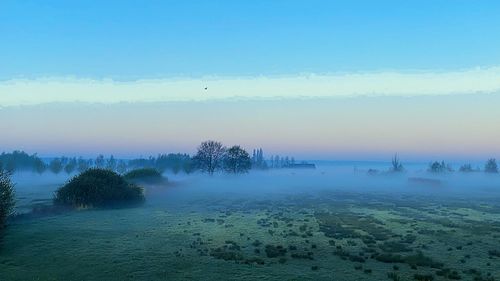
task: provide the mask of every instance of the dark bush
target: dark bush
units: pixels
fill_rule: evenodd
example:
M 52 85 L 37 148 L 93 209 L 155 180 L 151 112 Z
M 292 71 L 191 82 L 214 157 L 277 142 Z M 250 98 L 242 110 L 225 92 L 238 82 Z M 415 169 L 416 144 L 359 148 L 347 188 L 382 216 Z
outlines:
M 149 184 L 166 182 L 167 181 L 158 170 L 151 168 L 139 168 L 141 169 L 136 169 L 129 172 L 124 175 L 125 180 L 135 183 L 141 182 L 142 183 L 151 183 Z
M 7 172 L 0 168 L 0 234 L 5 226 L 6 221 L 8 217 L 13 211 L 15 201 L 14 200 L 14 185 L 10 179 L 10 173 Z
M 121 176 L 113 171 L 102 169 L 92 168 L 71 179 L 62 187 L 57 190 L 54 199 L 54 204 L 66 205 L 70 205 L 74 207 L 109 207 L 140 203 L 144 201 L 143 189 L 137 185 L 129 183 Z

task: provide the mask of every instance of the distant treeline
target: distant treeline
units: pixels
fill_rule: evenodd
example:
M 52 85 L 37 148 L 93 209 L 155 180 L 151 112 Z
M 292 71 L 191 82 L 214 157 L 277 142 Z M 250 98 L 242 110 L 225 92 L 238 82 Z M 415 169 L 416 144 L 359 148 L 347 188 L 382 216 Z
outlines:
M 480 167 L 473 168 L 471 164 L 464 164 L 459 167 L 458 171 L 464 173 L 479 172 L 484 171 L 482 172 L 494 174 L 499 173 L 499 169 L 495 158 L 491 158 L 486 161 L 483 169 L 479 168 Z M 455 170 L 450 163 L 446 163 L 445 161 L 436 161 L 429 163 L 427 171 L 431 173 L 448 173 L 455 172 Z M 403 172 L 405 171 L 404 167 L 397 154 L 391 159 L 391 168 L 388 170 L 391 172 Z M 368 172 L 370 174 L 375 174 L 380 171 L 373 169 L 369 169 Z
M 287 168 L 292 167 L 297 164 L 294 157 L 284 156 L 283 157 L 279 155 L 272 156 L 267 160 L 265 160 L 262 148 L 258 149 L 254 149 L 252 159 L 251 157 L 252 163 L 252 168 L 257 169 L 280 168 Z M 301 164 L 307 163 L 303 161 Z
M 265 160 L 262 148 L 254 149 L 251 157 L 244 149 L 236 145 L 228 148 L 224 146 L 219 142 L 212 141 L 202 142 L 198 149 L 197 155 L 192 156 L 188 154 L 178 153 L 160 154 L 156 156 L 143 157 L 134 159 L 118 159 L 113 156 L 106 157 L 103 155 L 98 155 L 95 159 L 91 159 L 82 157 L 71 157 L 41 158 L 36 153 L 30 155 L 23 151 L 14 151 L 10 153 L 3 152 L 0 156 L 0 167 L 8 171 L 33 171 L 38 173 L 51 172 L 55 174 L 64 173 L 71 174 L 77 172 L 82 172 L 92 167 L 109 169 L 122 174 L 134 169 L 143 168 L 153 168 L 161 172 L 169 171 L 175 173 L 183 172 L 188 174 L 198 170 L 207 172 L 211 174 L 218 171 L 224 171 L 230 173 L 244 173 L 251 169 L 258 169 L 283 168 L 292 167 L 296 164 L 294 157 L 271 156 L 269 160 Z M 214 146 L 218 147 L 214 151 Z
M 36 155 L 38 154 L 29 155 L 23 151 L 14 151 L 11 153 L 7 153 L 3 152 L 0 156 L 0 170 L 4 169 L 8 171 L 23 170 L 31 170 L 39 172 L 44 172 L 46 169 L 46 163 L 41 159 Z
M 42 159 L 36 154 L 30 155 L 23 151 L 15 151 L 11 153 L 2 153 L 0 156 L 0 167 L 8 171 L 32 171 L 42 173 L 49 171 L 56 174 L 63 172 L 70 174 L 76 172 L 82 172 L 92 167 L 107 169 L 122 173 L 139 168 L 154 168 L 162 172 L 169 170 L 175 173 L 182 172 L 189 173 L 193 171 L 194 167 L 192 159 L 188 154 L 160 154 L 156 157 L 140 158 L 128 160 L 122 159 L 117 159 L 112 155 L 108 157 L 99 154 L 95 159 L 91 159 L 80 157 L 65 157 L 65 156 L 48 159 Z
M 434 173 L 441 173 L 454 172 L 455 170 L 452 165 L 443 161 L 439 162 L 440 161 L 436 161 L 429 164 L 428 171 Z M 487 160 L 482 171 L 489 173 L 498 173 L 499 171 L 496 159 L 492 158 Z M 468 172 L 480 172 L 481 170 L 479 167 L 473 168 L 471 164 L 464 164 L 459 167 L 458 171 L 467 173 Z

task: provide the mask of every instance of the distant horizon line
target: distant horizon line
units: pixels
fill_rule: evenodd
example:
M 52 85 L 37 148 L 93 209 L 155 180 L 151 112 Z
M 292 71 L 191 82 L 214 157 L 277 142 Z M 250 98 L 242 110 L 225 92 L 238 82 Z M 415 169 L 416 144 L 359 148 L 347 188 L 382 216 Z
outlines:
M 147 159 L 150 157 L 157 157 L 158 155 L 169 154 L 185 154 L 193 157 L 193 153 L 181 152 L 174 152 L 150 154 L 151 155 L 145 156 L 115 157 L 113 153 L 109 154 L 98 153 L 94 156 L 73 155 L 71 156 L 62 155 L 56 156 L 42 156 L 37 153 L 29 153 L 25 152 L 29 155 L 36 155 L 41 159 L 46 160 L 50 160 L 63 157 L 72 158 L 80 158 L 87 160 L 91 160 L 102 154 L 106 160 L 112 155 L 116 160 L 126 160 Z M 332 158 L 328 159 L 302 158 L 298 158 L 294 157 L 296 162 L 300 162 L 304 161 L 317 164 L 321 163 L 325 164 L 332 163 L 345 163 L 382 164 L 390 164 L 393 155 L 386 160 L 378 159 L 379 160 L 371 159 L 350 159 L 340 158 L 336 159 Z M 483 163 L 491 158 L 496 159 L 495 157 L 490 157 L 483 160 L 475 160 L 469 161 L 461 159 L 456 159 L 436 158 L 432 160 L 415 160 L 410 158 L 409 162 L 401 158 L 401 163 L 408 165 L 416 165 L 429 164 L 437 161 L 439 162 L 444 161 L 450 164 L 475 164 Z M 278 156 L 283 157 L 293 157 L 293 156 L 281 154 L 270 154 L 264 157 L 264 161 L 270 161 L 270 157 Z M 24 151 L 22 150 L 15 150 L 10 152 L 2 151 L 0 154 L 5 153 L 10 153 L 16 151 Z

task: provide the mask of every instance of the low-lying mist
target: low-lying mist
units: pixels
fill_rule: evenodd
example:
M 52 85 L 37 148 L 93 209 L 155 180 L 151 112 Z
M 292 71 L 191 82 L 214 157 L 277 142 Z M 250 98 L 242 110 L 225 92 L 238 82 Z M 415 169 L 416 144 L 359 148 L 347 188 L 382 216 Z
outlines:
M 289 196 L 321 196 L 322 192 L 376 193 L 393 196 L 427 195 L 441 198 L 445 201 L 447 197 L 457 197 L 465 199 L 477 197 L 495 198 L 500 196 L 500 176 L 496 174 L 489 174 L 481 172 L 462 173 L 458 172 L 437 174 L 426 171 L 425 165 L 413 165 L 402 173 L 386 172 L 383 168 L 388 167 L 385 163 L 369 164 L 336 163 L 338 164 L 318 164 L 316 169 L 290 169 L 252 170 L 248 173 L 239 175 L 217 174 L 211 176 L 201 173 L 183 174 L 164 173 L 169 182 L 162 184 L 144 184 L 146 197 L 146 205 L 173 205 L 192 204 L 198 200 L 209 199 L 247 199 L 266 200 L 277 199 Z M 52 200 L 53 192 L 74 175 L 45 173 L 41 175 L 29 172 L 22 172 L 14 175 L 12 180 L 16 183 L 17 207 L 19 212 L 25 211 L 33 203 Z M 369 171 L 372 166 L 379 169 L 375 173 Z
M 437 196 L 500 196 L 500 176 L 496 174 L 489 174 L 480 172 L 462 173 L 457 172 L 453 173 L 434 174 L 415 167 L 415 171 L 408 170 L 401 173 L 380 172 L 376 174 L 370 174 L 365 166 L 347 165 L 318 165 L 316 169 L 286 169 L 259 171 L 252 171 L 246 174 L 238 175 L 217 174 L 210 176 L 201 173 L 187 174 L 164 173 L 168 178 L 168 183 L 161 185 L 146 185 L 146 197 L 150 203 L 157 203 L 173 201 L 178 203 L 180 198 L 193 199 L 208 196 L 225 198 L 232 197 L 242 197 L 258 199 L 306 193 L 314 195 L 324 191 L 340 191 L 362 193 L 383 193 L 392 194 L 396 196 L 402 194 L 429 194 Z M 60 174 L 56 175 L 49 173 L 41 175 L 35 173 L 23 172 L 14 175 L 13 180 L 16 184 L 16 193 L 19 200 L 25 200 L 50 199 L 54 191 L 73 175 Z
M 216 175 L 211 177 L 201 174 L 190 176 L 173 176 L 171 180 L 179 182 L 178 188 L 184 188 L 188 192 L 194 194 L 201 193 L 205 195 L 231 195 L 253 197 L 265 197 L 271 195 L 286 194 L 313 193 L 324 191 L 380 192 L 397 195 L 401 194 L 416 193 L 442 195 L 485 195 L 500 194 L 500 177 L 479 172 L 473 173 L 460 173 L 436 174 L 420 171 L 409 171 L 398 173 L 382 172 L 378 174 L 370 174 L 363 170 L 356 170 L 352 167 L 319 167 L 315 170 L 297 170 L 287 169 L 267 171 L 255 171 L 242 175 Z

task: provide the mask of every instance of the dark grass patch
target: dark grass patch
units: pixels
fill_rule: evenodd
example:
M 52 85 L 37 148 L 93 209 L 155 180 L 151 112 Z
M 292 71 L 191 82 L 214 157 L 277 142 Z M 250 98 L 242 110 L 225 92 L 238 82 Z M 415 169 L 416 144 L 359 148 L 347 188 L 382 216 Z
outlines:
M 407 246 L 406 244 L 395 241 L 387 241 L 379 245 L 379 247 L 382 251 L 391 253 L 402 252 L 410 252 L 412 249 Z
M 249 258 L 244 260 L 244 263 L 247 264 L 251 264 L 264 265 L 265 263 L 266 262 L 262 259 L 257 257 L 252 257 L 254 258 Z
M 373 240 L 384 241 L 394 236 L 392 232 L 384 227 L 382 222 L 370 216 L 364 216 L 351 213 L 340 212 L 338 213 L 315 213 L 315 216 L 320 226 L 320 231 L 323 232 L 325 236 L 338 239 L 351 238 L 363 238 L 363 235 L 360 234 L 359 230 L 368 233 Z
M 414 279 L 420 281 L 433 281 L 434 279 L 434 275 L 430 274 L 420 274 L 416 273 L 418 274 L 414 274 Z
M 230 240 L 226 240 L 225 243 L 227 247 L 227 249 L 236 251 L 240 251 L 241 249 L 241 247 L 235 242 Z
M 436 275 L 447 278 L 447 279 L 456 280 L 460 280 L 461 278 L 461 277 L 457 271 L 449 269 L 450 268 L 444 268 L 436 272 Z
M 287 253 L 287 249 L 280 245 L 275 246 L 269 244 L 265 246 L 265 251 L 268 258 L 274 258 L 278 257 L 283 256 Z
M 254 240 L 256 241 L 252 242 L 252 246 L 257 247 L 261 246 L 262 244 L 263 243 L 258 240 Z
M 332 253 L 335 255 L 339 257 L 344 260 L 348 260 L 354 262 L 358 262 L 363 263 L 365 262 L 365 258 L 364 257 L 349 253 L 348 251 L 341 249 L 337 249 Z
M 417 238 L 415 235 L 411 234 L 409 234 L 405 235 L 401 240 L 401 243 L 411 244 L 415 242 Z
M 490 257 L 500 257 L 500 251 L 495 249 L 493 250 L 489 250 L 488 253 Z
M 418 252 L 417 254 L 405 256 L 398 254 L 385 253 L 376 255 L 374 256 L 375 260 L 385 263 L 405 263 L 411 266 L 412 268 L 416 268 L 418 266 L 435 268 L 439 269 L 443 267 L 443 263 L 434 261 L 431 257 L 425 256 L 422 252 Z
M 239 252 L 229 250 L 227 247 L 219 247 L 211 250 L 209 255 L 217 259 L 221 259 L 227 261 L 241 261 L 244 259 L 243 255 Z
M 313 252 L 296 252 L 291 254 L 291 258 L 298 259 L 314 260 L 314 256 Z

